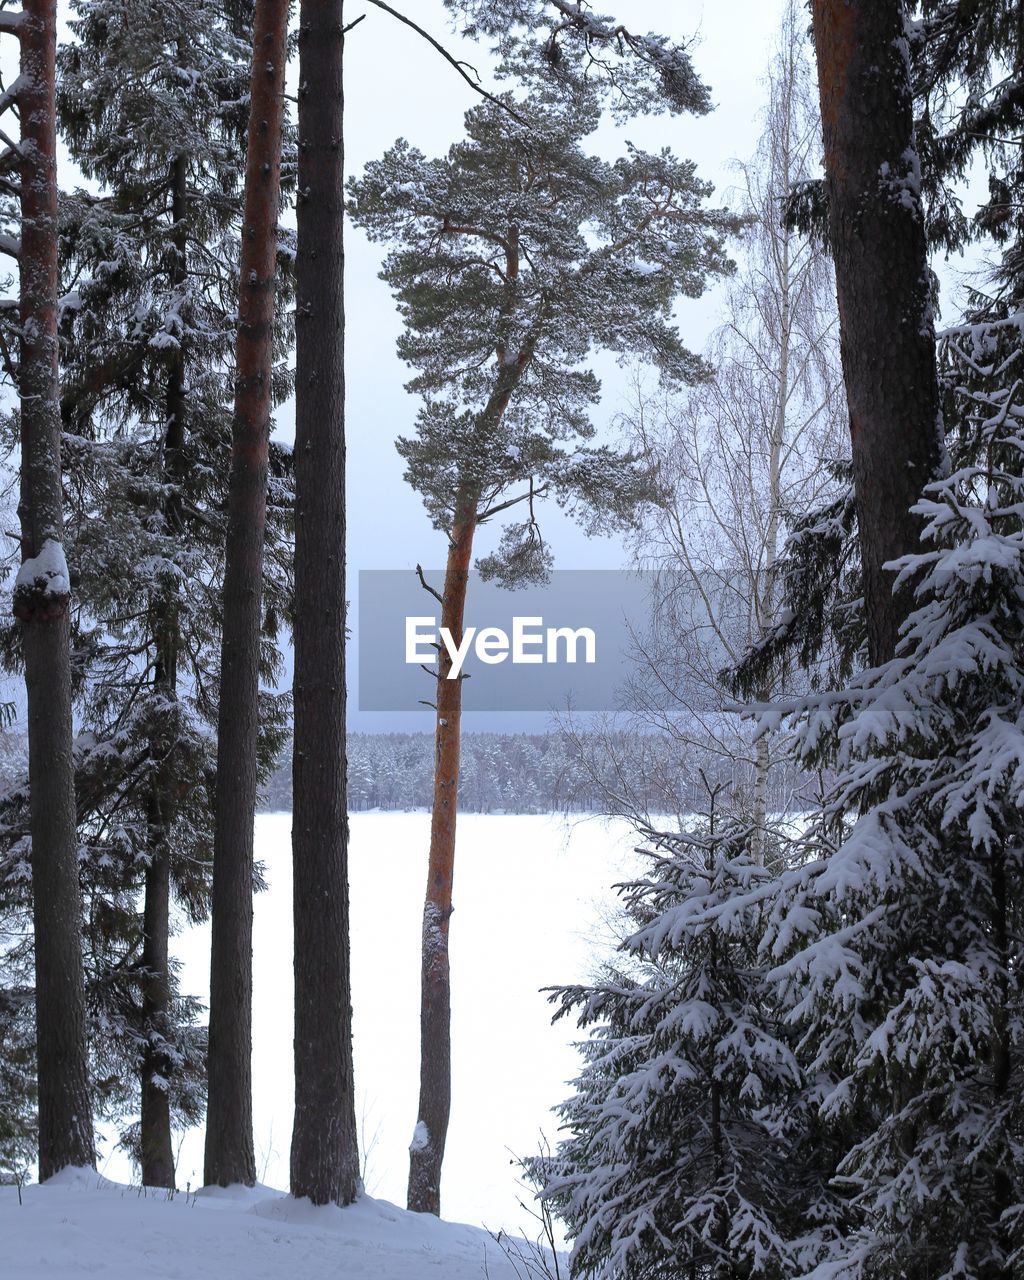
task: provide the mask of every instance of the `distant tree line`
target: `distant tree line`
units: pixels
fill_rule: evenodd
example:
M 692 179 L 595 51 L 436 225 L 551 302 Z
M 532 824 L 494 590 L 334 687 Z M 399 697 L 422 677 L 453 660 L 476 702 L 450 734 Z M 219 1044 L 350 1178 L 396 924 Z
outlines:
M 701 774 L 736 791 L 751 791 L 755 781 L 752 763 L 688 745 L 684 748 L 661 733 L 650 733 L 641 753 L 635 735 L 598 732 L 576 736 L 560 733 L 534 734 L 471 733 L 463 735 L 459 806 L 466 812 L 495 813 L 606 812 L 609 791 L 615 788 L 620 753 L 628 751 L 635 768 L 634 777 L 646 780 L 642 802 L 650 812 L 700 812 L 703 789 Z M 348 740 L 348 779 L 350 812 L 430 809 L 433 797 L 434 739 L 431 733 L 352 734 Z M 800 808 L 805 777 L 794 770 L 773 772 L 768 808 L 777 814 Z M 291 812 L 291 767 L 287 752 L 263 789 L 260 807 L 263 812 Z M 640 767 L 642 758 L 658 762 L 657 775 Z

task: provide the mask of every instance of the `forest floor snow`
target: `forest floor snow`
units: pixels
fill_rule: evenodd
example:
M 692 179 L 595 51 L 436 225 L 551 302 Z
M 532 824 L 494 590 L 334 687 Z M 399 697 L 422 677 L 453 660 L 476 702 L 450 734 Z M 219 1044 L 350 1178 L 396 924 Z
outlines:
M 28 1186 L 19 1201 L 16 1187 L 0 1187 L 0 1274 L 6 1280 L 77 1280 L 92 1274 L 107 1280 L 329 1280 L 516 1280 L 516 1271 L 493 1238 L 483 1230 L 409 1212 L 365 1195 L 349 1208 L 317 1208 L 261 1186 L 175 1196 L 117 1184 L 85 1170 L 68 1170 L 43 1186 Z

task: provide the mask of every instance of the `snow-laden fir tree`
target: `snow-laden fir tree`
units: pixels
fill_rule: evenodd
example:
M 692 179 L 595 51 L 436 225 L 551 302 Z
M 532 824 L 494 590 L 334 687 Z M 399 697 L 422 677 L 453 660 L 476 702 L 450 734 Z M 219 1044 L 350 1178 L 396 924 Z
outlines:
M 248 3 L 213 10 L 192 0 L 162 3 L 81 3 L 60 57 L 59 109 L 71 155 L 100 193 L 78 191 L 64 200 L 62 226 L 65 487 L 69 502 L 68 543 L 75 576 L 74 658 L 82 727 L 76 751 L 97 1100 L 101 1113 L 125 1115 L 142 1112 L 126 1136 L 147 1184 L 173 1186 L 171 1127 L 196 1121 L 202 1108 L 205 1033 L 194 1024 L 197 1004 L 178 994 L 168 945 L 174 897 L 191 919 L 205 914 L 209 881 L 219 644 L 219 595 L 230 440 L 231 368 L 237 295 L 237 246 L 251 54 Z M 271 677 L 278 661 L 274 620 L 288 607 L 288 571 L 282 549 L 290 506 L 287 460 L 278 452 L 272 464 L 264 676 Z M 280 741 L 283 709 L 269 695 L 265 704 L 264 765 Z
M 561 1016 L 574 1012 L 590 1037 L 579 1046 L 585 1060 L 572 1097 L 558 1108 L 563 1136 L 553 1154 L 524 1162 L 540 1194 L 568 1228 L 573 1275 L 636 1280 L 652 1277 L 789 1277 L 801 1270 L 802 1240 L 834 1216 L 828 1184 L 830 1141 L 812 1122 L 813 1094 L 796 1059 L 797 1042 L 769 976 L 770 962 L 760 947 L 766 914 L 774 901 L 775 878 L 760 861 L 760 832 L 709 785 L 710 809 L 685 833 L 650 830 L 642 852 L 650 862 L 646 874 L 621 886 L 628 930 L 617 959 L 591 984 L 561 988 L 553 994 Z M 780 839 L 774 835 L 771 859 L 782 858 Z
M 778 899 L 766 939 L 778 963 L 774 976 L 801 1036 L 805 1068 L 833 1081 L 821 1104 L 821 1118 L 849 1131 L 835 1186 L 847 1197 L 852 1226 L 814 1274 L 820 1277 L 955 1277 L 984 1280 L 1016 1276 L 1024 1265 L 1024 973 L 1021 950 L 1024 927 L 1024 682 L 1021 675 L 1024 625 L 1024 410 L 1019 393 L 1020 319 L 966 327 L 948 333 L 946 351 L 959 405 L 951 473 L 929 487 L 916 512 L 926 522 L 922 550 L 901 560 L 901 578 L 914 592 L 916 602 L 891 662 L 856 673 L 839 691 L 816 694 L 792 707 L 800 752 L 807 763 L 828 762 L 836 772 L 830 797 L 803 840 L 807 862 Z
M 350 186 L 352 217 L 373 239 L 391 246 L 382 274 L 396 294 L 405 326 L 398 353 L 418 371 L 408 386 L 423 397 L 416 437 L 399 440 L 408 480 L 421 494 L 435 527 L 446 534 L 449 546 L 441 602 L 441 625 L 460 641 L 475 538 L 480 527 L 518 506 L 526 518 L 507 522 L 496 550 L 478 562 L 481 573 L 509 586 L 545 577 L 553 558 L 539 531 L 538 506 L 550 497 L 592 531 L 627 527 L 641 504 L 655 497 L 648 465 L 638 457 L 595 443 L 591 410 L 599 396 L 599 382 L 585 362 L 598 349 L 649 361 L 668 381 L 687 382 L 706 376 L 706 365 L 684 347 L 671 318 L 679 295 L 700 296 L 708 277 L 728 271 L 722 236 L 736 220 L 704 205 L 711 188 L 696 177 L 694 165 L 665 151 L 652 156 L 632 147 L 614 164 L 585 154 L 582 144 L 600 120 L 595 96 L 569 97 L 543 84 L 523 99 L 481 105 L 466 114 L 466 138 L 440 159 L 430 160 L 401 140 Z M 450 1105 L 447 944 L 455 843 L 462 681 L 449 679 L 450 656 L 440 653 L 437 685 L 436 766 L 424 932 L 421 1099 L 410 1177 L 410 1207 L 439 1212 L 439 1178 Z

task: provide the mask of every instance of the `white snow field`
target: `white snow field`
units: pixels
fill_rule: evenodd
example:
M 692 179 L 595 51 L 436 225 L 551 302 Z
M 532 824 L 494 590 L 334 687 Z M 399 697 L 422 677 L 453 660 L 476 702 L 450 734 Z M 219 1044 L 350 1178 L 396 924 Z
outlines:
M 265 1187 L 167 1199 L 167 1192 L 146 1195 L 84 1171 L 66 1171 L 43 1187 L 28 1187 L 19 1206 L 15 1188 L 0 1188 L 0 1274 L 7 1280 L 77 1280 L 88 1274 L 107 1280 L 441 1280 L 516 1280 L 516 1272 L 494 1240 L 481 1229 L 441 1222 L 427 1215 L 413 1214 L 365 1196 L 345 1210 L 312 1207 L 308 1201 L 296 1202 Z
M 443 1224 L 404 1214 L 405 1192 L 418 1089 L 419 940 L 429 827 L 427 813 L 361 813 L 352 816 L 351 891 L 355 1069 L 367 1197 L 349 1211 L 319 1211 L 280 1197 L 287 1184 L 292 1102 L 290 814 L 264 815 L 257 820 L 256 849 L 270 887 L 256 898 L 254 925 L 254 1124 L 260 1189 L 236 1196 L 139 1195 L 130 1162 L 107 1141 L 98 1176 L 69 1175 L 57 1186 L 29 1187 L 21 1208 L 14 1190 L 0 1189 L 0 1276 L 16 1280 L 101 1274 L 108 1280 L 148 1277 L 272 1277 L 419 1280 L 435 1276 L 484 1280 L 484 1245 L 491 1280 L 512 1277 L 497 1246 L 479 1227 L 537 1234 L 511 1156 L 535 1152 L 541 1131 L 553 1138 L 558 1124 L 549 1109 L 566 1096 L 578 1063 L 573 1022 L 550 1023 L 552 1009 L 539 987 L 583 979 L 594 971 L 597 947 L 607 947 L 615 898 L 611 885 L 637 869 L 627 826 L 544 816 L 460 816 L 451 939 L 453 1104 L 442 1186 Z M 209 982 L 209 930 L 202 927 L 185 930 L 172 943 L 182 963 L 182 990 L 206 998 Z M 203 1132 L 184 1134 L 178 1154 L 179 1188 L 197 1188 L 202 1182 Z

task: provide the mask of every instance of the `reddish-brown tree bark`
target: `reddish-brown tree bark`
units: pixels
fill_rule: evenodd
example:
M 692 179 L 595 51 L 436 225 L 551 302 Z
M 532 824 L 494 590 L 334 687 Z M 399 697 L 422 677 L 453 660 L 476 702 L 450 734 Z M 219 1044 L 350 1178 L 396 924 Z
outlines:
M 418 1120 L 410 1150 L 408 1209 L 440 1215 L 440 1181 L 451 1103 L 449 923 L 452 907 L 461 738 L 462 678 L 448 679 L 453 662 L 444 644 L 439 649 L 435 738 L 435 768 L 427 883 L 423 919 L 421 963 L 421 1054 Z M 477 514 L 475 493 L 463 493 L 458 500 L 456 518 L 451 531 L 442 596 L 441 627 L 448 629 L 456 646 L 462 643 L 467 591 Z
M 421 1063 L 417 1123 L 411 1145 L 407 1205 L 411 1211 L 440 1214 L 440 1183 L 451 1105 L 449 922 L 452 910 L 461 738 L 462 679 L 448 679 L 453 662 L 444 644 L 439 649 L 435 736 L 435 766 L 427 881 L 422 930 L 421 965 Z M 480 494 L 465 486 L 456 495 L 442 595 L 441 626 L 449 631 L 455 646 L 461 645 L 474 536 L 483 515 L 479 508 Z M 494 388 L 478 420 L 477 431 L 482 446 L 504 414 L 534 354 L 539 334 L 529 332 L 517 357 L 500 365 Z M 511 301 L 519 268 L 518 239 L 512 235 L 506 265 Z
M 293 814 L 293 880 L 295 1007 L 295 1110 L 291 1152 L 291 1193 L 319 1204 L 351 1202 L 357 1191 L 359 1170 L 353 1086 L 349 938 L 345 648 L 346 606 L 345 528 L 343 146 L 343 0 L 301 0 L 299 19 L 296 364 Z
M 914 136 L 905 4 L 900 0 L 812 0 L 813 28 L 818 67 L 830 240 L 836 274 L 843 370 L 848 400 L 870 660 L 878 664 L 891 657 L 910 599 L 893 593 L 893 575 L 881 566 L 915 547 L 921 526 L 909 510 L 940 465 L 942 452 L 929 273 Z
M 20 197 L 22 219 L 20 257 L 20 357 L 17 382 L 20 397 L 22 570 L 14 593 L 14 612 L 20 620 L 27 689 L 35 958 L 40 1180 L 44 1180 L 67 1166 L 93 1166 L 95 1161 L 87 1065 L 76 810 L 73 764 L 69 602 L 70 588 L 62 552 L 61 422 L 58 371 L 57 300 L 58 293 L 55 92 L 56 0 L 26 0 L 22 14 L 1 14 L 0 31 L 17 34 L 21 42 L 21 72 L 15 94 L 21 117 Z
M 252 1126 L 251 1069 L 253 828 L 257 794 L 257 740 L 263 561 L 272 384 L 275 284 L 289 0 L 256 0 L 241 256 L 234 415 L 224 587 L 212 908 L 212 938 L 205 1183 L 253 1185 L 256 1173 Z

